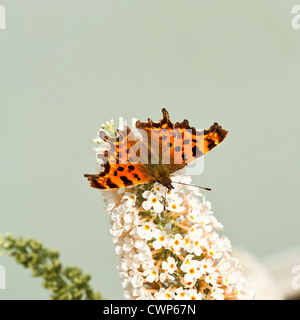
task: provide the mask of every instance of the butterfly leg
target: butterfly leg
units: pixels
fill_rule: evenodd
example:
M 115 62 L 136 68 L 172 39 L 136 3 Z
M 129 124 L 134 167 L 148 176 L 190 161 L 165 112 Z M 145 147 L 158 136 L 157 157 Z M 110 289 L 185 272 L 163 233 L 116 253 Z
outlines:
M 167 194 L 167 190 L 165 187 L 165 191 L 164 202 L 164 212 L 166 209 L 166 200 Z

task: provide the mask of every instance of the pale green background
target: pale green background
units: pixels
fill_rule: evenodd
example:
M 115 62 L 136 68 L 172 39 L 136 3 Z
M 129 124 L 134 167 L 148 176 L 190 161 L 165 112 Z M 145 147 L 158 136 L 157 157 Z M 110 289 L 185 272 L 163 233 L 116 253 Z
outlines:
M 77 265 L 93 275 L 92 285 L 109 298 L 122 299 L 121 283 L 116 269 L 117 261 L 109 232 L 109 223 L 100 192 L 89 187 L 82 174 L 96 172 L 91 140 L 102 122 L 117 117 L 160 120 L 162 107 L 166 107 L 175 122 L 187 118 L 196 127 L 207 128 L 216 120 L 230 132 L 224 143 L 206 157 L 204 174 L 193 178 L 193 183 L 213 187 L 213 192 L 207 194 L 217 218 L 224 224 L 224 232 L 235 245 L 245 248 L 260 258 L 272 253 L 299 245 L 299 122 L 300 32 L 291 28 L 291 8 L 297 1 L 275 0 L 223 1 L 158 1 L 42 0 L 1 0 L 7 11 L 7 30 L 0 30 L 0 60 L 1 152 L 0 163 L 1 173 L 0 232 L 10 231 L 14 234 L 37 238 L 47 246 L 61 250 L 61 259 L 65 265 Z M 16 265 L 11 258 L 1 257 L 0 262 L 7 269 L 7 290 L 0 290 L 0 299 L 48 299 L 49 293 L 40 287 L 41 280 L 30 278 L 30 271 Z

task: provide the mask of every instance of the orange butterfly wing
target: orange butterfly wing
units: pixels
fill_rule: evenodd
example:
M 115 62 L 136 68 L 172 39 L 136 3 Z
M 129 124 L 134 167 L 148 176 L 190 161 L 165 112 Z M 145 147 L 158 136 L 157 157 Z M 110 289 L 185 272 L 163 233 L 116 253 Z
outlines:
M 207 130 L 197 131 L 194 127 L 190 127 L 188 120 L 173 124 L 170 120 L 169 115 L 166 109 L 162 109 L 163 117 L 159 122 L 155 123 L 150 119 L 146 122 L 136 121 L 136 128 L 139 133 L 147 133 L 140 139 L 127 126 L 122 130 L 117 130 L 119 137 L 109 137 L 101 130 L 100 137 L 109 144 L 109 150 L 99 157 L 103 162 L 104 171 L 96 175 L 90 174 L 85 175 L 90 182 L 91 187 L 102 189 L 108 189 L 119 188 L 161 180 L 157 175 L 158 167 L 167 166 L 161 171 L 169 175 L 182 168 L 194 160 L 211 150 L 224 140 L 228 132 L 216 123 Z
M 155 181 L 153 177 L 145 172 L 141 164 L 129 164 L 131 163 L 123 164 L 111 164 L 107 163 L 104 167 L 104 171 L 98 174 L 87 174 L 83 175 L 90 181 L 90 186 L 95 188 L 102 189 L 106 189 L 121 188 L 139 184 L 150 183 L 148 182 Z
M 207 130 L 197 130 L 189 125 L 189 121 L 185 119 L 184 121 L 173 124 L 170 120 L 167 110 L 162 108 L 163 118 L 157 123 L 155 123 L 150 119 L 146 122 L 137 121 L 136 126 L 138 128 L 146 131 L 148 136 L 148 140 L 151 141 L 151 153 L 159 151 L 159 163 L 166 164 L 168 165 L 171 173 L 175 172 L 196 159 L 210 151 L 224 140 L 228 132 L 216 123 L 215 123 Z

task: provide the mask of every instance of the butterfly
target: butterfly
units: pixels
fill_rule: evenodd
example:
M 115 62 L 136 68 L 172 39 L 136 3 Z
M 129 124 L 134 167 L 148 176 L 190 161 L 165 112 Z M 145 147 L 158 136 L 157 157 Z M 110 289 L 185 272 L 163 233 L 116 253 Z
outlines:
M 133 130 L 126 126 L 122 130 L 117 129 L 118 137 L 108 136 L 105 132 L 100 130 L 99 135 L 101 139 L 108 143 L 109 147 L 100 157 L 102 161 L 103 171 L 97 174 L 87 174 L 83 175 L 89 180 L 91 187 L 101 189 L 113 189 L 154 182 L 158 182 L 169 189 L 173 189 L 171 175 L 214 148 L 224 140 L 228 132 L 215 122 L 208 130 L 197 130 L 189 125 L 189 121 L 185 119 L 181 122 L 171 123 L 168 111 L 164 108 L 162 109 L 163 117 L 159 122 L 155 123 L 150 119 L 146 122 L 137 121 Z

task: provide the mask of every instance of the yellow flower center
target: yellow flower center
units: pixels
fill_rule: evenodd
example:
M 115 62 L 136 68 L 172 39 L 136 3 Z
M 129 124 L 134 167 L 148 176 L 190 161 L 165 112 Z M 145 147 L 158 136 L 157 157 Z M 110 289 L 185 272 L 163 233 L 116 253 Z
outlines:
M 189 270 L 190 274 L 194 274 L 195 272 L 194 268 L 192 268 Z

